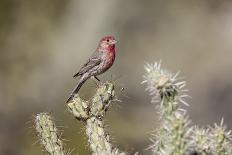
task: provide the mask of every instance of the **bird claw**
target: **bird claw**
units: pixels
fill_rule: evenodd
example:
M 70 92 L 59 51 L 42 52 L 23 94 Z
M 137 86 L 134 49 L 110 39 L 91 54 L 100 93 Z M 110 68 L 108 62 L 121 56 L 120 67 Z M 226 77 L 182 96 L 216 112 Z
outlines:
M 103 85 L 103 82 L 99 81 L 101 80 L 95 76 L 93 76 L 92 75 L 91 80 L 92 78 L 97 87 L 101 87 L 99 86 Z

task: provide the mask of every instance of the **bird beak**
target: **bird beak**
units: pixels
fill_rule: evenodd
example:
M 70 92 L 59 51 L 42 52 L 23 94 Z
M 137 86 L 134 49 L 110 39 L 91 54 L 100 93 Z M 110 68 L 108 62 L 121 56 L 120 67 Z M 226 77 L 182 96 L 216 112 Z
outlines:
M 116 40 L 112 40 L 111 43 L 112 44 L 116 44 L 118 42 Z

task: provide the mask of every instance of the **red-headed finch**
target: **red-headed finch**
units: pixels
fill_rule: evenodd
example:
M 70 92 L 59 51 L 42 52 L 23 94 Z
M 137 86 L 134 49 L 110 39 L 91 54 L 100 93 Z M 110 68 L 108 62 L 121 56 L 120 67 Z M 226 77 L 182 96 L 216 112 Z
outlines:
M 76 77 L 80 76 L 80 78 L 76 86 L 72 92 L 68 100 L 67 99 L 67 103 L 77 94 L 79 90 L 86 80 L 92 77 L 96 78 L 99 82 L 100 81 L 96 76 L 103 73 L 109 69 L 113 64 L 115 59 L 115 47 L 116 41 L 114 37 L 112 36 L 104 36 L 100 41 L 96 50 L 91 56 L 88 60 L 81 68 L 78 73 L 77 73 L 72 77 Z

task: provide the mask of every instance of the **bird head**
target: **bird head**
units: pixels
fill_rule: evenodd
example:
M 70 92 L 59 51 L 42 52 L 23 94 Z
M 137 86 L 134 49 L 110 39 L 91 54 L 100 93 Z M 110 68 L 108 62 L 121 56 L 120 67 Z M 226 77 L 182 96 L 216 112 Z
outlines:
M 116 42 L 115 38 L 112 36 L 106 36 L 102 38 L 99 43 L 98 48 L 105 50 L 109 50 L 110 51 L 114 50 Z

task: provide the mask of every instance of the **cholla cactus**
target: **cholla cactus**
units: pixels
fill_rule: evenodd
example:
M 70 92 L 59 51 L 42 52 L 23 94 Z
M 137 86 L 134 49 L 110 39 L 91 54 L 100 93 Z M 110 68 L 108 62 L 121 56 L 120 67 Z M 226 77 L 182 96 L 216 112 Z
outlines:
M 35 118 L 35 127 L 38 133 L 38 137 L 40 138 L 40 142 L 42 146 L 44 146 L 45 151 L 46 151 L 51 155 L 65 155 L 64 150 L 63 144 L 59 136 L 58 135 L 58 131 L 50 115 L 46 113 L 39 113 L 41 114 L 37 114 Z
M 193 153 L 201 155 L 208 155 L 212 154 L 209 152 L 211 152 L 210 147 L 210 136 L 209 138 L 210 132 L 208 128 L 205 128 L 207 129 L 197 127 L 196 125 L 195 127 L 193 127 L 190 143 L 191 145 L 190 151 L 193 155 Z
M 220 125 L 215 124 L 214 128 L 202 129 L 196 126 L 194 127 L 190 127 L 188 118 L 185 110 L 180 108 L 180 103 L 185 103 L 183 104 L 188 105 L 183 99 L 189 95 L 185 94 L 188 90 L 183 89 L 187 83 L 184 81 L 180 81 L 177 77 L 178 73 L 174 75 L 169 72 L 165 70 L 161 69 L 161 63 L 155 63 L 153 64 L 147 64 L 145 67 L 147 73 L 144 77 L 143 83 L 146 83 L 147 87 L 146 90 L 148 90 L 152 97 L 152 102 L 156 102 L 160 117 L 161 127 L 156 131 L 153 137 L 151 147 L 155 155 L 184 155 L 188 154 L 193 155 L 232 155 L 231 131 L 227 132 L 222 120 Z
M 183 93 L 187 91 L 183 89 L 185 85 L 185 81 L 178 81 L 177 77 L 178 73 L 174 75 L 169 72 L 165 70 L 161 69 L 161 63 L 155 63 L 153 64 L 147 64 L 145 67 L 147 73 L 144 77 L 143 83 L 147 83 L 147 89 L 152 97 L 152 102 L 161 102 L 157 106 L 158 110 L 160 114 L 161 127 L 155 136 L 153 141 L 156 142 L 151 146 L 153 146 L 153 150 L 155 154 L 171 155 L 181 155 L 185 153 L 188 145 L 187 140 L 188 135 L 192 129 L 188 127 L 189 123 L 188 118 L 184 116 L 185 111 L 179 107 L 179 103 L 183 103 L 187 105 L 183 98 L 187 96 L 187 95 Z
M 113 99 L 115 95 L 114 86 L 111 82 L 107 82 L 101 85 L 100 85 L 96 92 L 91 101 L 88 102 L 83 100 L 77 95 L 67 104 L 69 110 L 77 119 L 82 120 L 87 123 L 86 124 L 86 133 L 88 137 L 88 141 L 93 154 L 96 155 L 124 155 L 125 153 L 120 152 L 119 149 L 115 148 L 110 142 L 110 140 L 109 135 L 105 132 L 103 120 L 103 117 L 106 111 L 107 111 L 111 104 L 110 104 Z
M 188 90 L 182 88 L 184 88 L 186 84 L 186 82 L 184 81 L 180 81 L 177 77 L 179 73 L 179 72 L 173 75 L 173 74 L 166 70 L 161 69 L 161 62 L 157 63 L 157 62 L 153 64 L 148 64 L 145 66 L 146 74 L 144 77 L 144 81 L 141 83 L 146 83 L 147 86 L 146 91 L 147 89 L 152 97 L 152 103 L 161 103 L 157 105 L 161 113 L 161 116 L 167 115 L 171 115 L 174 112 L 178 110 L 183 110 L 178 107 L 179 102 L 186 104 L 184 105 L 188 105 L 184 100 L 184 98 L 188 96 L 188 95 L 184 93 Z
M 88 115 L 89 109 L 89 103 L 81 99 L 77 93 L 74 97 L 74 99 L 70 102 L 68 104 L 68 109 L 75 117 L 76 118 L 79 120 L 85 120 L 90 116 Z
M 88 135 L 88 140 L 90 147 L 93 152 L 92 154 L 95 155 L 125 155 L 125 153 L 120 152 L 118 148 L 114 148 L 112 144 L 110 142 L 110 138 L 108 134 L 106 134 L 102 120 L 99 119 L 95 117 L 91 117 L 91 118 L 87 120 L 86 131 L 87 137 Z
M 115 95 L 114 86 L 111 82 L 107 82 L 100 85 L 92 99 L 90 101 L 86 101 L 80 98 L 78 94 L 67 104 L 69 110 L 74 116 L 76 118 L 86 123 L 86 132 L 88 139 L 89 145 L 92 151 L 92 154 L 97 155 L 125 155 L 125 153 L 120 151 L 110 143 L 110 139 L 108 134 L 105 131 L 104 125 L 103 118 L 106 112 L 110 106 L 113 99 Z M 47 152 L 52 155 L 65 155 L 64 150 L 62 142 L 59 138 L 57 133 L 57 129 L 49 114 L 45 113 L 41 113 L 36 116 L 35 120 L 35 124 L 41 144 L 42 144 Z
M 213 128 L 211 128 L 211 132 L 210 137 L 211 141 L 210 142 L 211 149 L 213 154 L 220 155 L 231 155 L 232 151 L 231 137 L 232 139 L 231 131 L 226 131 L 226 126 L 224 126 L 223 120 L 222 118 L 220 125 L 215 124 Z

